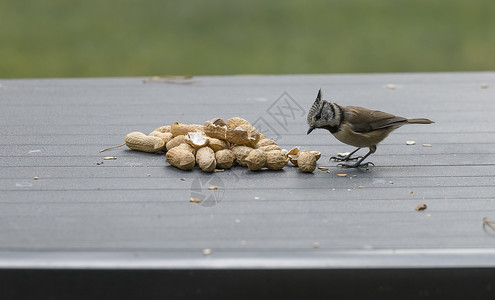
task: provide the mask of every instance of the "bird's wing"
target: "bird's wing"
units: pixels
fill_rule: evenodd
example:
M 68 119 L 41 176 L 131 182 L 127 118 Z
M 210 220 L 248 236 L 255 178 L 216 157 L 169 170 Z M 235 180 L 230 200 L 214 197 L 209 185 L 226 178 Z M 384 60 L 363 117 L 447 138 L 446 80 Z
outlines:
M 391 127 L 399 127 L 407 123 L 407 118 L 397 116 L 387 113 L 381 111 L 371 110 L 365 108 L 353 106 L 347 106 L 343 107 L 344 111 L 344 116 L 345 122 L 347 122 L 353 131 L 360 133 L 367 133 L 379 129 Z

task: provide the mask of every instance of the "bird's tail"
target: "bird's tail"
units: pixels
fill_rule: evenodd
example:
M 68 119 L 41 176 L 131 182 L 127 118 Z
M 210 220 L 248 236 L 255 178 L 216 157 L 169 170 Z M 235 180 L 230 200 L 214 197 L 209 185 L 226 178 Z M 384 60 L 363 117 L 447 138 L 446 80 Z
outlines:
M 428 124 L 435 123 L 435 122 L 425 118 L 416 118 L 412 119 L 407 119 L 407 123 L 410 124 Z

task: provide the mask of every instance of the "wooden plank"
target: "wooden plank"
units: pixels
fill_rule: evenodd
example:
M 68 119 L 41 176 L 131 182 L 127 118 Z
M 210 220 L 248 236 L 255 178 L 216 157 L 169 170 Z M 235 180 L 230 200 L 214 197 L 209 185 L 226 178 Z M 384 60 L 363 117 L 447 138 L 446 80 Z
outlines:
M 495 82 L 495 73 L 441 73 L 437 74 L 395 74 L 199 77 L 196 85 L 176 85 L 157 83 L 143 84 L 143 78 L 0 80 L 0 268 L 162 268 L 191 269 L 244 268 L 248 269 L 313 268 L 339 269 L 372 268 L 452 268 L 493 267 L 495 234 L 481 225 L 484 217 L 495 219 L 495 157 L 493 152 L 495 125 L 493 118 L 495 87 L 481 88 L 481 84 Z M 317 169 L 313 174 L 303 174 L 291 166 L 280 172 L 252 172 L 239 167 L 221 173 L 205 174 L 197 170 L 186 172 L 168 166 L 162 154 L 145 154 L 121 148 L 100 154 L 99 149 L 121 143 L 125 134 L 131 131 L 147 132 L 174 121 L 200 123 L 217 116 L 225 118 L 240 116 L 269 129 L 267 135 L 274 138 L 285 148 L 298 146 L 323 152 L 319 165 L 329 167 L 329 173 Z M 437 122 L 433 125 L 404 127 L 391 134 L 370 158 L 376 166 L 367 170 L 343 170 L 328 160 L 337 153 L 353 150 L 321 130 L 307 137 L 305 114 L 320 87 L 325 97 L 343 105 L 359 105 L 410 117 L 427 117 Z M 188 202 L 192 194 L 210 199 L 199 204 Z M 420 213 L 414 209 L 421 202 L 429 207 Z M 217 192 L 206 190 L 209 185 L 220 186 Z M 118 160 L 106 161 L 103 156 L 115 156 Z M 203 249 L 212 249 L 212 255 L 203 255 Z M 386 89 L 388 83 L 395 83 L 396 89 Z M 414 140 L 417 145 L 407 146 L 406 140 Z M 289 103 L 295 111 L 284 110 Z

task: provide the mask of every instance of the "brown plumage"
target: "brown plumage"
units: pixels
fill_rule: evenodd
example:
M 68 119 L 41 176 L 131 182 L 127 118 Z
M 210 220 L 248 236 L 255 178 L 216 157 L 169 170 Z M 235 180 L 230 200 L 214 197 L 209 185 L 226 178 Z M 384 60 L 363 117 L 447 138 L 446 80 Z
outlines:
M 330 101 L 322 100 L 322 95 L 320 90 L 314 103 L 308 113 L 307 122 L 310 127 L 307 134 L 311 133 L 314 129 L 319 128 L 327 129 L 340 141 L 346 144 L 354 146 L 359 148 L 343 158 L 332 158 L 339 161 L 346 161 L 354 159 L 350 157 L 362 147 L 368 147 L 370 151 L 356 163 L 351 165 L 343 164 L 342 167 L 356 167 L 360 166 L 363 160 L 376 151 L 376 146 L 394 130 L 404 125 L 411 124 L 430 124 L 435 122 L 428 119 L 422 118 L 409 119 L 384 112 L 368 109 L 356 106 L 340 106 Z

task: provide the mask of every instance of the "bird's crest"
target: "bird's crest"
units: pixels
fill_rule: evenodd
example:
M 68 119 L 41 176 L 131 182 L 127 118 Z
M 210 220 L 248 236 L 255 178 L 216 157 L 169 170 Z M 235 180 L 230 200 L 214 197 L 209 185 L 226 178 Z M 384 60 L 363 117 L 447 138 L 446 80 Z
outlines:
M 321 110 L 322 100 L 322 96 L 321 89 L 319 89 L 316 99 L 313 104 L 308 113 L 307 120 L 309 125 L 310 124 L 314 121 L 313 120 L 314 116 Z

